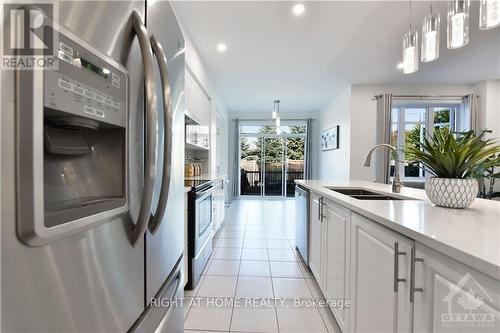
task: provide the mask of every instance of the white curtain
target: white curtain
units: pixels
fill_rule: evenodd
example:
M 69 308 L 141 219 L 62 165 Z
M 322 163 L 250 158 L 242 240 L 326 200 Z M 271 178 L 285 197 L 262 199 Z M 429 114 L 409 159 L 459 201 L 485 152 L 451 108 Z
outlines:
M 305 147 L 305 168 L 304 179 L 311 179 L 312 177 L 312 142 L 313 138 L 312 127 L 312 121 L 314 121 L 310 118 L 308 119 L 307 120 L 306 136 Z
M 239 193 L 239 182 L 240 184 L 239 175 L 240 162 L 239 149 L 240 140 L 239 135 L 239 119 L 234 119 L 231 125 L 233 127 L 231 132 L 230 130 L 229 155 L 229 171 L 230 187 L 230 191 L 229 196 L 231 201 L 238 197 Z
M 464 96 L 462 106 L 459 111 L 460 113 L 459 117 L 457 117 L 457 131 L 461 131 L 474 130 L 477 132 L 479 130 L 478 115 L 478 96 L 473 94 L 469 94 Z
M 377 117 L 376 144 L 391 144 L 390 140 L 391 138 L 391 117 L 393 101 L 393 94 L 383 94 L 376 97 L 377 99 Z M 390 176 L 390 152 L 386 149 L 380 150 L 375 152 L 375 162 L 374 166 L 375 182 L 388 184 Z

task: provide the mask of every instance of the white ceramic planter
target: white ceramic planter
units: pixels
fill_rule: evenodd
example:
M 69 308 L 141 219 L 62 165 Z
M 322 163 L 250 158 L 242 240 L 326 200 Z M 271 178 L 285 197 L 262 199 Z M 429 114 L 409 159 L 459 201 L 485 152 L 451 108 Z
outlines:
M 425 187 L 427 195 L 431 201 L 438 206 L 450 208 L 466 208 L 470 206 L 477 196 L 479 189 L 479 185 L 476 179 L 469 178 L 467 179 L 441 178 L 430 177 L 426 181 L 426 185 Z

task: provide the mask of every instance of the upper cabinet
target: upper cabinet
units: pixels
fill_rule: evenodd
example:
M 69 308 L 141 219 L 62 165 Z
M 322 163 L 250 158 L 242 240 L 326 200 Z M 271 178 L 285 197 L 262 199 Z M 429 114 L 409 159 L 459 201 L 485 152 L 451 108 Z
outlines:
M 199 125 L 206 126 L 210 126 L 211 113 L 211 102 L 209 97 L 199 82 L 192 73 L 191 73 L 189 69 L 186 72 L 185 88 L 186 98 L 186 115 Z

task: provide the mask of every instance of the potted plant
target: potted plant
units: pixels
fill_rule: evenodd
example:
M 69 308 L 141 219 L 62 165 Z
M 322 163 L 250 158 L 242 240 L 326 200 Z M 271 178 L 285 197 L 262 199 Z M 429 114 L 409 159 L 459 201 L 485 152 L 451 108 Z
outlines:
M 461 133 L 453 133 L 445 128 L 437 128 L 430 139 L 424 138 L 423 142 L 408 147 L 409 151 L 421 164 L 424 169 L 433 176 L 426 178 L 426 193 L 430 200 L 438 206 L 453 208 L 466 208 L 470 206 L 479 192 L 479 186 L 476 177 L 484 172 L 485 166 L 490 167 L 500 165 L 500 160 L 495 158 L 500 151 L 500 146 L 491 139 L 484 139 L 485 134 L 491 131 L 483 130 L 477 136 L 473 130 Z

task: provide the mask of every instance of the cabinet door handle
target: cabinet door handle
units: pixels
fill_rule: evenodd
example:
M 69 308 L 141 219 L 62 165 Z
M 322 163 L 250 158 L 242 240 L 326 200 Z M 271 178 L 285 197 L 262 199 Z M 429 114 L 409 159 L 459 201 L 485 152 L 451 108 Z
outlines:
M 317 219 L 321 221 L 321 204 L 322 198 L 319 198 L 318 203 Z
M 323 222 L 323 218 L 326 216 L 323 213 L 324 203 L 324 199 L 322 196 L 319 200 L 319 215 L 318 219 L 322 222 Z
M 415 255 L 415 249 L 411 247 L 411 261 L 410 284 L 410 303 L 414 303 L 414 293 L 417 292 L 423 292 L 424 290 L 423 288 L 419 288 L 415 287 L 415 263 L 418 262 L 424 263 L 424 259 L 422 258 L 417 258 Z
M 406 282 L 406 278 L 399 278 L 399 256 L 405 256 L 406 252 L 399 251 L 399 243 L 395 241 L 394 246 L 394 292 L 398 292 L 398 287 L 400 282 Z

